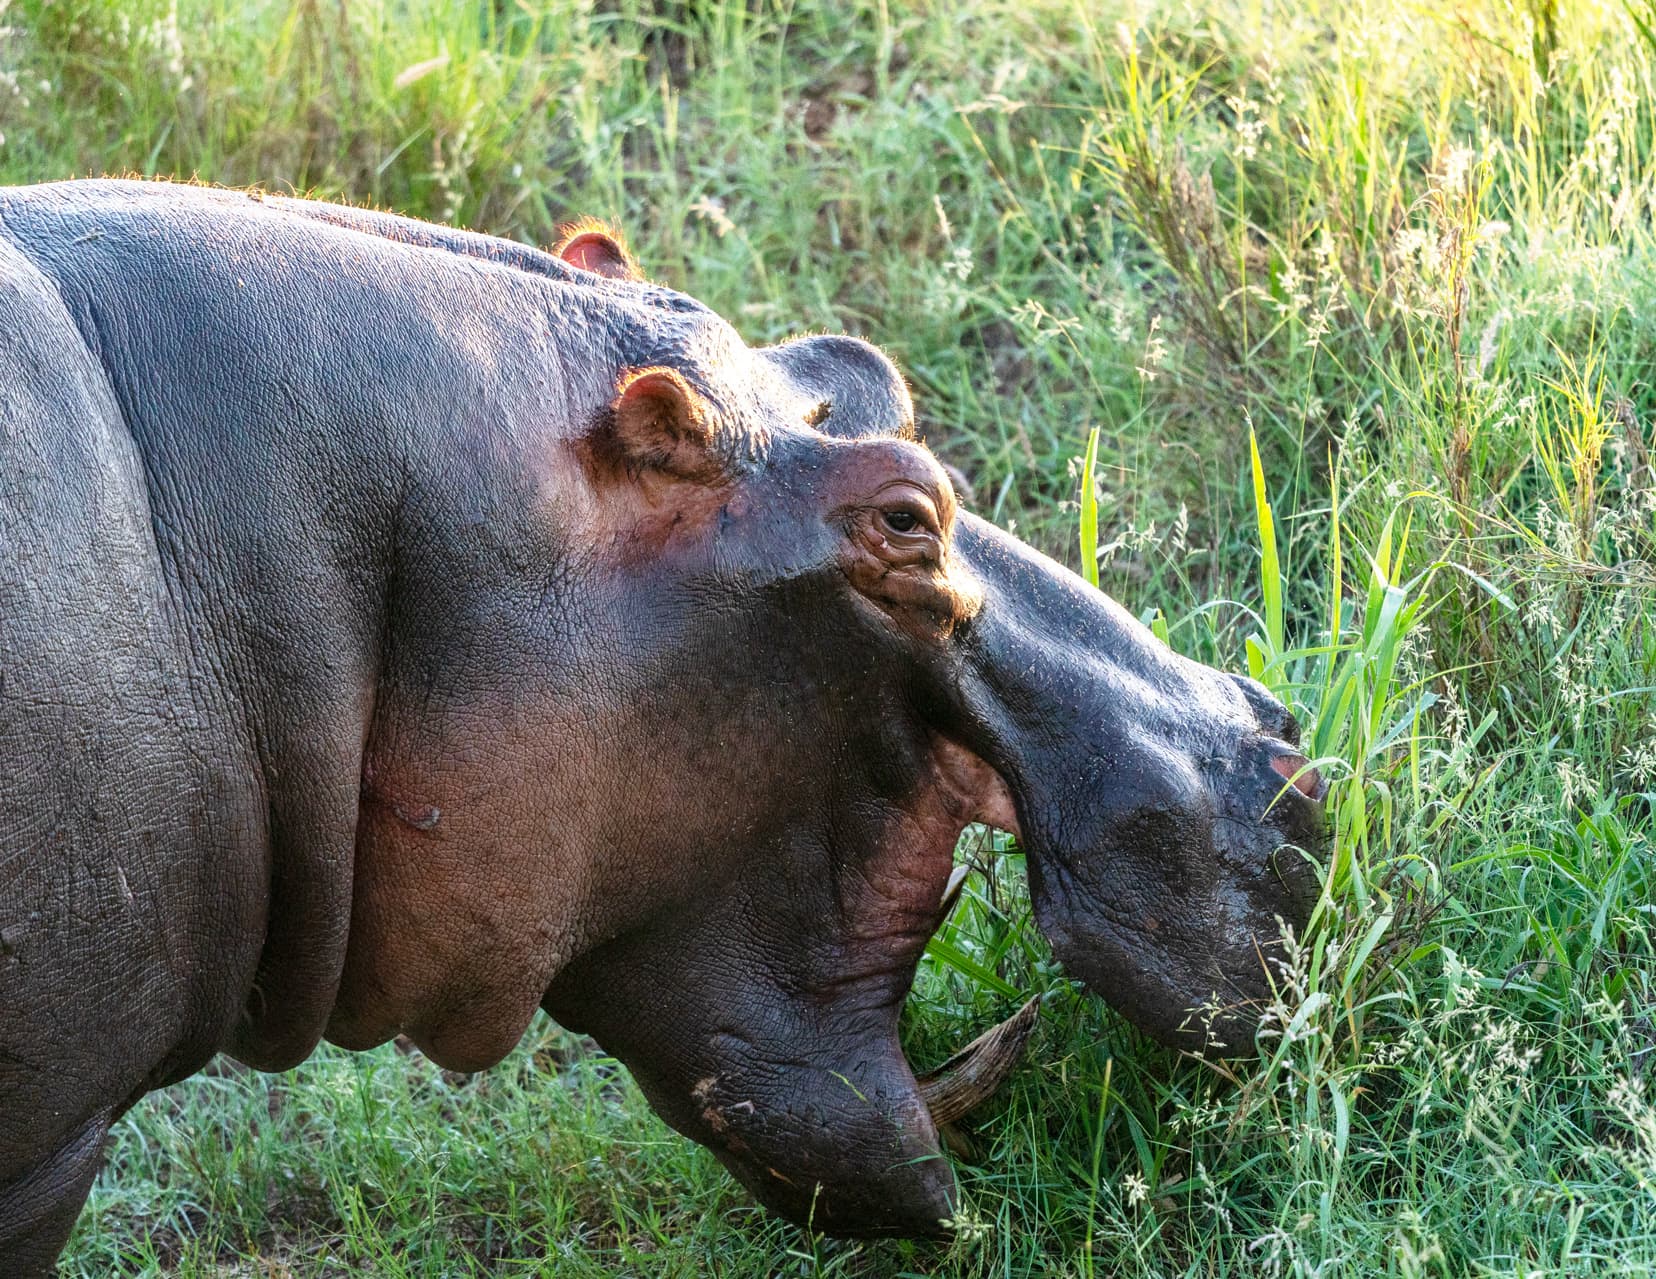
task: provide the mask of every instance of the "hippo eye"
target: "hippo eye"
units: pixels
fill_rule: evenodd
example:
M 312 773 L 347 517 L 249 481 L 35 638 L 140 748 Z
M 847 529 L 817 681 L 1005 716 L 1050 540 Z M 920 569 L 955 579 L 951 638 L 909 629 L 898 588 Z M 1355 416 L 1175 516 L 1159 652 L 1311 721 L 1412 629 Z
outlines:
M 883 521 L 889 529 L 900 534 L 906 534 L 915 530 L 921 522 L 919 515 L 907 508 L 894 508 L 882 512 Z

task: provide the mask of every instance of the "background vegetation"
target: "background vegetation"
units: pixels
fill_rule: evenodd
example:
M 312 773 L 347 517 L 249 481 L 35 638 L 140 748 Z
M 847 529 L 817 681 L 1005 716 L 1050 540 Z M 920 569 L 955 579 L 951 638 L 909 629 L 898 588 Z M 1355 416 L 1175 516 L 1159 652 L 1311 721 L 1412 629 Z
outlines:
M 657 1123 L 614 1062 L 546 1023 L 496 1072 L 462 1079 L 403 1052 L 324 1053 L 290 1076 L 250 1077 L 228 1067 L 148 1100 L 123 1127 L 66 1263 L 73 1275 L 1644 1275 L 1656 1271 L 1652 793 L 1656 788 L 1656 475 L 1651 466 L 1656 290 L 1656 10 L 1622 3 L 1195 0 L 1161 5 L 1028 0 L 934 3 L 341 0 L 0 0 L 0 177 L 15 182 L 128 170 L 342 196 L 543 243 L 577 213 L 614 219 L 653 275 L 704 298 L 757 343 L 808 328 L 851 329 L 881 342 L 911 375 L 929 441 L 972 478 L 976 509 L 1077 565 L 1079 514 L 1104 585 L 1192 656 L 1256 671 L 1302 709 L 1333 794 L 1339 839 L 1316 937 L 1301 948 L 1256 1060 L 1219 1066 L 1156 1050 L 1064 981 L 1029 922 L 1016 853 L 968 838 L 961 852 L 982 870 L 924 966 L 907 1021 L 912 1057 L 933 1062 L 1031 990 L 1047 996 L 1032 1061 L 965 1136 L 969 1229 L 952 1249 L 816 1241 L 760 1215 L 708 1157 Z

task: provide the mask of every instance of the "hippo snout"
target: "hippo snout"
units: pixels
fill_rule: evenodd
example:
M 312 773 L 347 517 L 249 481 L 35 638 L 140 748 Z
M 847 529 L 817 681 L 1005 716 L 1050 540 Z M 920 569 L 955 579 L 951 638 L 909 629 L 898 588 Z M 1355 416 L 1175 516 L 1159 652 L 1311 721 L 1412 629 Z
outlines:
M 1237 679 L 1257 726 L 1216 706 L 1213 717 L 1182 741 L 1173 731 L 1152 740 L 1100 730 L 1111 745 L 1098 756 L 1110 762 L 1073 801 L 1054 810 L 1065 816 L 1030 844 L 1037 916 L 1066 966 L 1147 1033 L 1173 1046 L 1228 1055 L 1250 1049 L 1263 1012 L 1281 989 L 1284 933 L 1304 934 L 1322 886 L 1317 863 L 1327 846 L 1324 781 L 1297 744 L 1298 730 L 1289 712 L 1257 685 Z

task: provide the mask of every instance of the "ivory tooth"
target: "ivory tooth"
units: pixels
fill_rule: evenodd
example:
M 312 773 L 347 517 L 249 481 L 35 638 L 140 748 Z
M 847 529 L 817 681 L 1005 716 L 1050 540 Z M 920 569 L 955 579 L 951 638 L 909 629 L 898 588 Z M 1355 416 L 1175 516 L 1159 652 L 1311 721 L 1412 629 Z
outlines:
M 995 1093 L 1021 1060 L 1038 1019 L 1039 999 L 1037 995 L 1031 998 L 1017 1013 L 979 1036 L 936 1069 L 918 1078 L 919 1091 L 936 1125 L 940 1127 L 960 1119 Z

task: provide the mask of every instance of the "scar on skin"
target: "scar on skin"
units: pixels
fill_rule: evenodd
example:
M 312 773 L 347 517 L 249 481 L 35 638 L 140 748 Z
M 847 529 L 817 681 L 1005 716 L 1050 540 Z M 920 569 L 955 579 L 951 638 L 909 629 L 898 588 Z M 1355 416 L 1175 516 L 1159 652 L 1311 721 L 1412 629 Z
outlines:
M 410 808 L 395 802 L 392 806 L 393 813 L 402 821 L 416 830 L 429 831 L 437 825 L 441 816 L 441 810 L 434 806 L 422 806 Z
M 691 1098 L 701 1106 L 701 1118 L 715 1133 L 722 1134 L 726 1131 L 728 1124 L 721 1112 L 711 1104 L 710 1098 L 717 1079 L 717 1075 L 705 1077 L 695 1083 L 691 1090 Z
M 749 1148 L 740 1136 L 729 1132 L 729 1122 L 724 1111 L 712 1104 L 711 1096 L 718 1079 L 716 1075 L 703 1078 L 693 1085 L 691 1092 L 692 1099 L 701 1106 L 700 1116 L 709 1129 L 722 1138 L 727 1149 L 734 1153 L 745 1154 L 749 1152 Z M 727 1107 L 728 1111 L 754 1115 L 756 1109 L 752 1100 L 744 1100 Z

